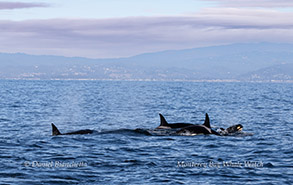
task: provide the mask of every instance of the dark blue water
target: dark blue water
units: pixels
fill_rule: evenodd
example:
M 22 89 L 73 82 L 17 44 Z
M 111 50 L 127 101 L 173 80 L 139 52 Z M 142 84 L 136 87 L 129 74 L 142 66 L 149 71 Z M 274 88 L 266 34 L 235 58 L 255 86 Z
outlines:
M 279 83 L 202 83 L 180 82 L 113 82 L 91 81 L 7 81 L 1 80 L 0 86 L 0 183 L 6 184 L 185 184 L 292 184 L 293 168 L 292 134 L 293 124 L 293 84 Z M 226 127 L 236 124 L 243 124 L 243 132 L 254 133 L 250 136 L 218 136 L 214 135 L 184 136 L 164 135 L 166 136 L 149 135 L 146 131 L 159 126 L 159 113 L 163 114 L 169 122 L 180 122 L 203 123 L 205 112 L 209 113 L 212 127 Z M 51 136 L 51 125 L 53 121 L 62 133 L 82 129 L 92 129 L 96 131 L 92 134 L 84 135 L 73 135 Z

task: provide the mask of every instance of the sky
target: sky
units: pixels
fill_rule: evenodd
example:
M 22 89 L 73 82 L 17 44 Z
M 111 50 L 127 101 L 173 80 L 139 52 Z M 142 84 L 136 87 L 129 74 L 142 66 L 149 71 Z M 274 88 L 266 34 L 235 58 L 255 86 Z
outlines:
M 69 0 L 20 0 L 4 1 L 0 0 L 0 53 L 24 53 L 38 55 L 78 56 L 92 58 L 110 58 L 127 57 L 145 53 L 169 50 L 176 50 L 201 47 L 238 43 L 274 42 L 279 43 L 293 43 L 293 0 Z

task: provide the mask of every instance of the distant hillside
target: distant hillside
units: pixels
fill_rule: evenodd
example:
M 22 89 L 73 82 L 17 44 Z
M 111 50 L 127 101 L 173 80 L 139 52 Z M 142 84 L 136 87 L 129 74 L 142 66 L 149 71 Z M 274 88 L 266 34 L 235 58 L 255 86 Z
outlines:
M 147 53 L 127 58 L 109 59 L 92 59 L 77 57 L 47 56 L 37 56 L 18 53 L 12 54 L 0 53 L 0 78 L 5 79 L 84 79 L 129 80 L 230 80 L 253 81 L 269 81 L 273 80 L 284 81 L 292 81 L 293 77 L 293 72 L 292 68 L 293 62 L 293 44 L 255 43 L 257 44 L 237 44 L 209 47 L 191 49 L 166 51 L 154 53 Z
M 292 81 L 293 83 L 293 63 L 291 64 L 286 64 L 276 65 L 269 67 L 264 68 L 242 75 L 241 75 L 237 78 L 241 80 L 252 81 Z

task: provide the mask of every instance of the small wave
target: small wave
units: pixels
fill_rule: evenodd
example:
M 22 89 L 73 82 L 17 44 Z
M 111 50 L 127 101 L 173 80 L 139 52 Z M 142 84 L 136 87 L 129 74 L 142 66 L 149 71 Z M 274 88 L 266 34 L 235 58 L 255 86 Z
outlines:
M 32 145 L 28 145 L 28 147 L 35 148 L 43 148 L 43 147 L 37 144 L 30 144 Z
M 144 162 L 139 160 L 133 159 L 127 159 L 123 161 L 123 163 L 128 165 L 129 166 L 130 166 L 144 165 Z
M 214 144 L 211 144 L 207 145 L 207 148 L 218 148 L 219 146 Z
M 124 162 L 131 162 L 129 163 L 133 162 L 131 163 L 136 163 L 140 161 L 133 159 L 128 159 L 130 160 L 126 159 L 128 160 L 124 160 Z
M 0 118 L 0 122 L 8 122 L 12 120 L 5 118 Z
M 43 181 L 43 183 L 48 184 L 59 184 L 57 185 L 64 184 L 71 184 L 69 185 L 74 184 L 79 184 L 77 180 L 61 180 L 60 178 L 56 178 L 56 181 L 55 179 L 47 180 Z
M 172 141 L 176 139 L 172 138 L 166 137 L 168 138 L 164 137 L 166 138 L 162 138 L 162 140 L 165 140 Z
M 76 157 L 62 156 L 57 157 L 59 156 L 50 158 L 51 161 L 61 161 L 72 160 L 76 160 Z
M 23 106 L 19 105 L 14 104 L 14 105 L 9 106 L 12 108 L 21 108 Z
M 0 159 L 8 159 L 13 158 L 13 157 L 9 155 L 5 155 L 1 154 Z
M 0 175 L 0 177 L 7 178 L 11 177 L 12 178 L 25 178 L 26 176 L 26 174 L 24 173 L 15 172 L 9 173 L 1 172 Z
M 226 135 L 223 136 L 229 136 L 240 137 L 253 136 L 253 133 L 239 132 L 235 132 L 237 133 L 230 133 Z
M 270 168 L 274 168 L 275 167 L 272 163 L 268 162 L 270 163 L 266 163 L 265 162 L 264 167 Z
M 158 165 L 154 162 L 149 162 L 145 165 L 150 166 L 156 166 Z

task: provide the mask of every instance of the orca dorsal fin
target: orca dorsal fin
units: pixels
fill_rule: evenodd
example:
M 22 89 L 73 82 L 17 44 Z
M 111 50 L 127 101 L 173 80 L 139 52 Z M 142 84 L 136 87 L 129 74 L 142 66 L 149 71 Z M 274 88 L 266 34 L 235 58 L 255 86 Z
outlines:
M 52 128 L 52 134 L 53 136 L 58 135 L 63 135 L 61 133 L 56 126 L 52 123 L 51 122 Z
M 162 114 L 158 114 L 160 115 L 160 126 L 168 126 L 168 123 Z
M 210 124 L 210 120 L 208 114 L 206 113 L 205 121 L 203 125 L 207 127 L 207 128 L 211 128 Z

